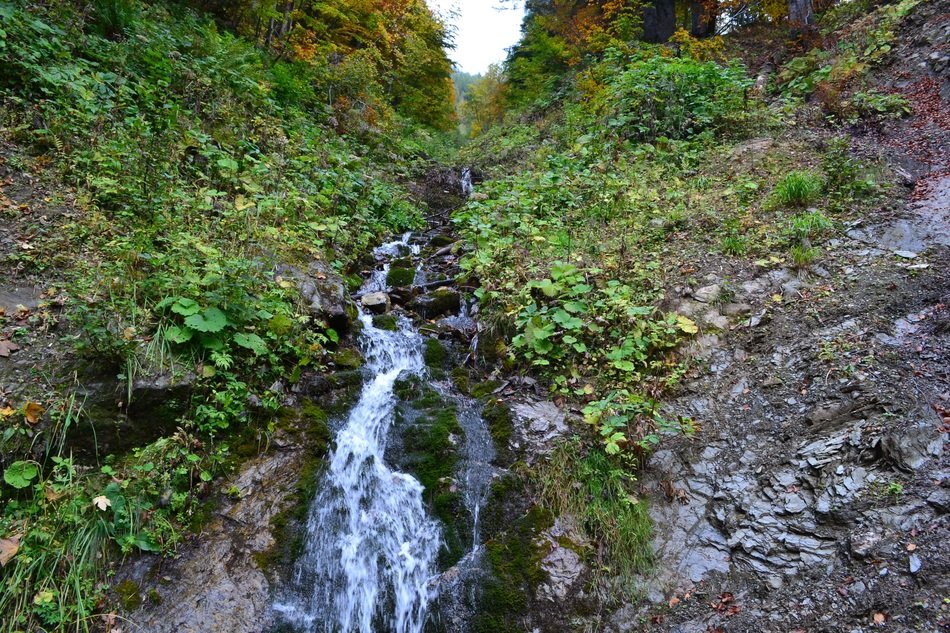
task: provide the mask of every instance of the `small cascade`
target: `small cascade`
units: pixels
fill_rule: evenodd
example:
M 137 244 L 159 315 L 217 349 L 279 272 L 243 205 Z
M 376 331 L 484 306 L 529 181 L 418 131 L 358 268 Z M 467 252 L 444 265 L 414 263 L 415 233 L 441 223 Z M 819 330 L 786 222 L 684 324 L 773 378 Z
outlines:
M 460 180 L 460 187 L 463 197 L 467 198 L 474 193 L 474 188 L 471 169 L 466 167 L 462 170 Z

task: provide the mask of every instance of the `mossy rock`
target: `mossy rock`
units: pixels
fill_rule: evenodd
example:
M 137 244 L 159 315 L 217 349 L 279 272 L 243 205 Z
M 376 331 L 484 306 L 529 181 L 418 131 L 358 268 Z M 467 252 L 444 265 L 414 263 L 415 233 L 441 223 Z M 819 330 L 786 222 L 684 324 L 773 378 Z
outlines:
M 373 316 L 373 325 L 378 329 L 389 331 L 398 331 L 398 321 L 394 314 L 382 314 Z
M 497 380 L 488 380 L 472 386 L 471 391 L 471 395 L 476 398 L 482 399 L 491 396 L 495 390 L 496 390 L 503 384 Z
M 446 234 L 437 234 L 429 239 L 429 244 L 436 248 L 441 248 L 447 246 L 456 242 L 456 238 Z
M 513 422 L 510 410 L 501 400 L 491 399 L 484 406 L 482 416 L 488 425 L 489 431 L 494 441 L 496 452 L 496 461 L 503 466 L 508 466 L 515 460 L 510 448 L 510 440 L 513 433 Z
M 471 623 L 470 630 L 477 633 L 511 633 L 523 630 L 523 619 L 531 606 L 537 587 L 548 578 L 542 566 L 542 561 L 547 552 L 547 546 L 538 542 L 540 534 L 554 523 L 551 513 L 535 505 L 526 514 L 514 521 L 506 532 L 488 541 L 486 545 L 487 559 L 493 576 L 485 582 L 477 614 Z
M 459 311 L 461 304 L 461 296 L 457 291 L 451 288 L 443 287 L 415 298 L 410 304 L 410 308 L 422 317 L 426 319 L 432 319 L 443 316 L 456 313 Z
M 411 286 L 415 278 L 415 270 L 411 268 L 403 268 L 391 267 L 388 273 L 386 281 L 388 286 L 392 288 L 401 288 Z
M 123 609 L 130 612 L 136 610 L 141 606 L 143 601 L 140 592 L 140 586 L 132 580 L 125 580 L 114 586 L 114 591 Z
M 357 369 L 362 366 L 363 362 L 361 354 L 356 350 L 352 348 L 339 348 L 334 354 L 333 361 L 336 366 L 346 369 Z
M 425 339 L 423 355 L 424 360 L 427 366 L 431 368 L 442 368 L 446 362 L 447 356 L 447 351 L 444 346 L 437 338 L 430 337 Z
M 464 395 L 471 395 L 470 373 L 466 368 L 459 366 L 452 368 L 451 375 L 453 383 L 458 391 Z

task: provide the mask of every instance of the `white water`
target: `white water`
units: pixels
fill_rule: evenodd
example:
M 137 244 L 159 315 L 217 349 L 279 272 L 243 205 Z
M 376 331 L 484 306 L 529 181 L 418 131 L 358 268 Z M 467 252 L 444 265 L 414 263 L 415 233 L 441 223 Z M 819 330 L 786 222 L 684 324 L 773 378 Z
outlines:
M 295 567 L 293 592 L 274 606 L 282 620 L 302 630 L 341 633 L 383 631 L 398 633 L 419 633 L 424 626 L 437 553 L 442 543 L 439 524 L 427 516 L 422 498 L 423 488 L 412 476 L 390 470 L 383 460 L 387 435 L 393 420 L 395 405 L 393 385 L 401 373 L 420 374 L 424 371 L 421 337 L 404 318 L 395 332 L 376 329 L 369 315 L 360 315 L 363 326 L 361 342 L 370 376 L 358 401 L 337 436 L 336 445 L 308 519 L 305 550 Z M 405 236 L 401 242 L 383 245 L 377 252 L 388 254 L 407 244 Z M 381 280 L 376 274 L 363 290 L 378 286 Z
M 462 195 L 467 198 L 474 192 L 474 188 L 472 180 L 472 176 L 470 168 L 464 168 L 461 173 L 460 186 Z

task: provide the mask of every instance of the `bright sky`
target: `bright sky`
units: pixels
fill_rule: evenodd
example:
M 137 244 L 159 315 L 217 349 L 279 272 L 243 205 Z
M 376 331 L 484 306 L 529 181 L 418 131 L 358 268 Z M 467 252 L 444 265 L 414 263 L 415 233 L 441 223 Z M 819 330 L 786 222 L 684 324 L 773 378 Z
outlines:
M 514 45 L 520 39 L 520 28 L 524 10 L 522 1 L 513 2 L 509 0 L 503 3 L 499 0 L 426 0 L 439 15 L 446 17 L 450 25 L 455 27 L 455 50 L 449 52 L 451 57 L 462 71 L 474 74 L 484 73 L 490 64 L 503 61 L 507 55 L 506 49 Z

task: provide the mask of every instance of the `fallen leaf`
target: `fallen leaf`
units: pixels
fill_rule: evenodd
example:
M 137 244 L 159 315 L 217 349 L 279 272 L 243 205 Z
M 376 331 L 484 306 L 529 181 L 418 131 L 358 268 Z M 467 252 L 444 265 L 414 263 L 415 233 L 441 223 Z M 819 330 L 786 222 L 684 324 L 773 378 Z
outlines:
M 38 423 L 45 410 L 42 406 L 34 402 L 28 402 L 24 405 L 23 412 L 28 423 L 34 425 Z
M 58 492 L 54 490 L 50 487 L 45 488 L 45 496 L 48 501 L 56 501 L 63 497 L 66 494 L 63 492 Z
M 8 358 L 12 352 L 19 350 L 20 348 L 17 344 L 9 340 L 0 340 L 0 357 Z
M 673 608 L 674 607 L 678 604 L 680 603 L 680 599 L 675 596 L 670 599 L 668 604 L 669 608 Z
M 93 499 L 93 503 L 98 509 L 103 511 L 111 507 L 111 501 L 107 497 L 103 495 L 99 495 Z
M 873 620 L 874 624 L 879 625 L 884 625 L 886 618 L 885 614 L 881 613 L 875 613 L 873 616 Z
M 912 552 L 916 550 L 917 549 L 917 545 L 913 543 L 909 543 L 906 547 L 907 552 Z
M 0 567 L 4 566 L 18 553 L 21 536 L 19 535 L 15 535 L 9 538 L 4 538 L 0 539 Z
M 16 410 L 8 406 L 0 409 L 0 418 L 10 417 L 16 413 Z

